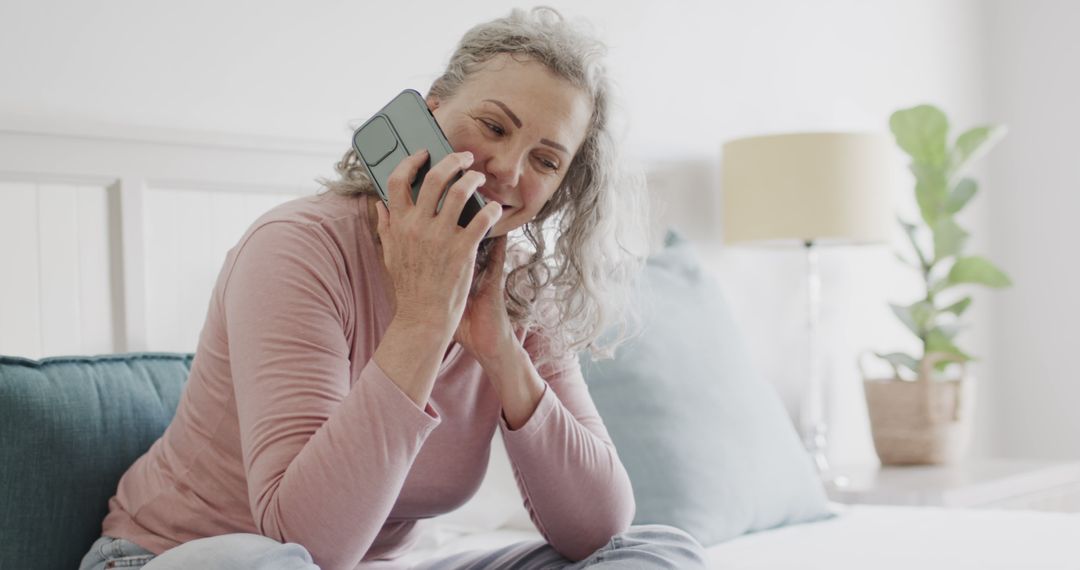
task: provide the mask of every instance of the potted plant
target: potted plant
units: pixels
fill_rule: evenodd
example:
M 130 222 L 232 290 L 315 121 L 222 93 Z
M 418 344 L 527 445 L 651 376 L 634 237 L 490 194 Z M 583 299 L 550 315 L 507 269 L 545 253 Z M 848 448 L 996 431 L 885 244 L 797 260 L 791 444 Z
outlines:
M 956 222 L 956 216 L 978 191 L 976 181 L 964 175 L 968 167 L 1006 134 L 1003 126 L 982 126 L 965 131 L 949 147 L 947 118 L 942 111 L 928 104 L 894 112 L 889 124 L 899 147 L 911 157 L 910 169 L 915 177 L 915 195 L 921 219 L 915 223 L 898 218 L 913 250 L 914 259 L 898 252 L 896 257 L 921 273 L 926 290 L 922 298 L 908 305 L 890 304 L 894 313 L 919 340 L 923 348 L 920 356 L 900 352 L 874 353 L 890 365 L 893 376 L 873 379 L 862 371 L 875 448 L 883 465 L 951 463 L 961 455 L 969 437 L 974 385 L 966 365 L 975 358 L 957 346 L 954 339 L 964 327 L 962 318 L 973 300 L 961 290 L 973 284 L 1003 289 L 1011 284 L 1009 277 L 984 257 L 963 253 L 969 234 Z

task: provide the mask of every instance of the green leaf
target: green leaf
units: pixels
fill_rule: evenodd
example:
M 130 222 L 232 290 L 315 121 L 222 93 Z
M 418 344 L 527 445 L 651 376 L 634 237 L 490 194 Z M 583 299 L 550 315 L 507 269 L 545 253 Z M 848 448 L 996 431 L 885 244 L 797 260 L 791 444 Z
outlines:
M 897 260 L 904 264 L 912 267 L 917 269 L 921 268 L 919 264 L 910 260 L 902 254 L 898 252 L 894 252 L 894 255 Z
M 902 225 L 909 240 L 919 259 L 921 266 L 925 268 L 929 266 L 929 262 L 918 244 L 916 234 L 918 226 L 906 222 L 901 218 L 898 217 L 898 221 Z
M 930 179 L 936 177 L 944 179 L 944 172 L 942 168 L 931 165 L 922 164 L 922 163 L 913 162 L 909 164 L 909 168 L 915 177 L 917 181 L 929 180 Z
M 934 279 L 928 281 L 928 292 L 930 296 L 936 296 L 947 288 L 952 285 L 948 280 L 947 274 L 945 277 Z
M 943 331 L 939 328 L 934 328 L 928 331 L 926 341 L 926 353 L 939 352 L 948 354 L 953 357 L 955 361 L 968 361 L 973 359 L 953 344 L 951 338 Z M 939 369 L 945 368 L 943 366 Z
M 970 234 L 964 230 L 950 217 L 946 217 L 939 220 L 932 226 L 935 246 L 935 263 L 949 257 L 958 255 Z
M 974 284 L 980 284 L 996 288 L 1008 287 L 1012 284 L 1008 276 L 986 259 L 980 256 L 960 257 L 951 268 L 947 278 L 949 286 L 967 283 Z
M 922 300 L 907 306 L 899 305 L 890 303 L 890 306 L 896 316 L 914 333 L 921 338 L 931 325 L 937 313 L 933 305 L 925 300 Z
M 907 307 L 890 303 L 889 305 L 894 313 L 908 329 L 918 336 L 921 336 L 921 332 L 918 325 L 915 320 L 910 307 Z
M 918 178 L 916 185 L 916 197 L 923 220 L 931 227 L 940 217 L 944 209 L 948 194 L 946 179 L 942 173 L 934 172 Z
M 950 323 L 937 326 L 939 327 L 936 328 L 942 332 L 948 340 L 952 341 L 958 333 L 967 328 L 966 325 L 959 323 Z
M 948 157 L 946 148 L 947 142 L 948 123 L 945 114 L 936 107 L 929 105 L 921 105 L 912 108 L 896 111 L 890 118 L 890 128 L 894 135 L 899 146 L 912 157 L 915 162 L 940 168 L 945 166 Z
M 942 312 L 947 312 L 952 313 L 958 317 L 962 315 L 970 305 L 972 301 L 972 296 L 966 296 L 961 300 L 943 309 Z
M 947 357 L 937 361 L 934 365 L 934 370 L 938 372 L 944 372 L 949 365 L 955 363 L 961 363 L 976 360 L 974 357 L 961 353 L 962 354 L 945 353 Z
M 929 302 L 924 299 L 913 304 L 908 307 L 916 324 L 919 328 L 920 332 L 920 336 L 931 328 L 937 314 L 935 307 Z
M 918 375 L 918 361 L 915 357 L 902 353 L 897 352 L 886 354 L 877 353 L 873 353 L 880 358 L 889 362 L 893 369 L 896 376 L 900 378 L 899 368 L 903 367 Z
M 949 173 L 951 177 L 960 171 L 966 166 L 982 156 L 1007 134 L 1007 127 L 994 125 L 973 128 L 960 135 L 956 140 L 955 147 L 949 157 Z
M 946 200 L 945 207 L 945 211 L 950 215 L 956 214 L 967 204 L 977 191 L 977 185 L 975 181 L 966 177 L 958 183 L 949 194 Z

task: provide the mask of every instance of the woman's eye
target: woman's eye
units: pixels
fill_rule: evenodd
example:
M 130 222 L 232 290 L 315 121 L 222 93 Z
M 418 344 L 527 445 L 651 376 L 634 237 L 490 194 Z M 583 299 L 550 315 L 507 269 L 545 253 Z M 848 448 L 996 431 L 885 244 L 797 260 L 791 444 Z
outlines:
M 558 165 L 548 159 L 540 158 L 539 161 L 543 167 L 549 170 L 554 171 L 558 171 Z
M 489 130 L 495 134 L 500 136 L 506 133 L 499 125 L 494 123 L 486 121 L 483 121 Z

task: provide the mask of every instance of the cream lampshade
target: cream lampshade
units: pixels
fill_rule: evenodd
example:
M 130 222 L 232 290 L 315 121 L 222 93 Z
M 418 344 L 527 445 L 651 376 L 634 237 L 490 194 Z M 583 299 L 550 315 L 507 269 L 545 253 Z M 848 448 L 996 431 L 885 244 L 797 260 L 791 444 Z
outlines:
M 723 234 L 726 243 L 786 241 L 859 244 L 888 242 L 895 221 L 891 208 L 892 186 L 897 180 L 895 151 L 891 138 L 884 134 L 864 133 L 796 133 L 742 138 L 723 145 Z
M 804 246 L 806 253 L 808 312 L 808 378 L 798 423 L 805 444 L 821 474 L 827 478 L 827 420 L 825 412 L 827 385 L 820 375 L 818 326 L 820 307 L 820 282 L 816 245 L 888 243 L 895 223 L 891 202 L 899 175 L 895 150 L 891 138 L 883 133 L 829 133 L 799 133 L 749 137 L 731 141 L 724 145 L 722 165 L 723 235 L 727 244 L 791 244 Z

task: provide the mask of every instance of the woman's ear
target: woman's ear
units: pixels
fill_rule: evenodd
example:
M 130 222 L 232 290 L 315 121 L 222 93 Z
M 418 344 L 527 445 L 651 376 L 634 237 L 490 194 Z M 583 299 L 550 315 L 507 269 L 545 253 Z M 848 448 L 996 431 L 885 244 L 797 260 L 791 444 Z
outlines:
M 429 94 L 426 99 L 427 105 L 430 111 L 434 111 L 438 108 L 440 100 L 435 96 Z

